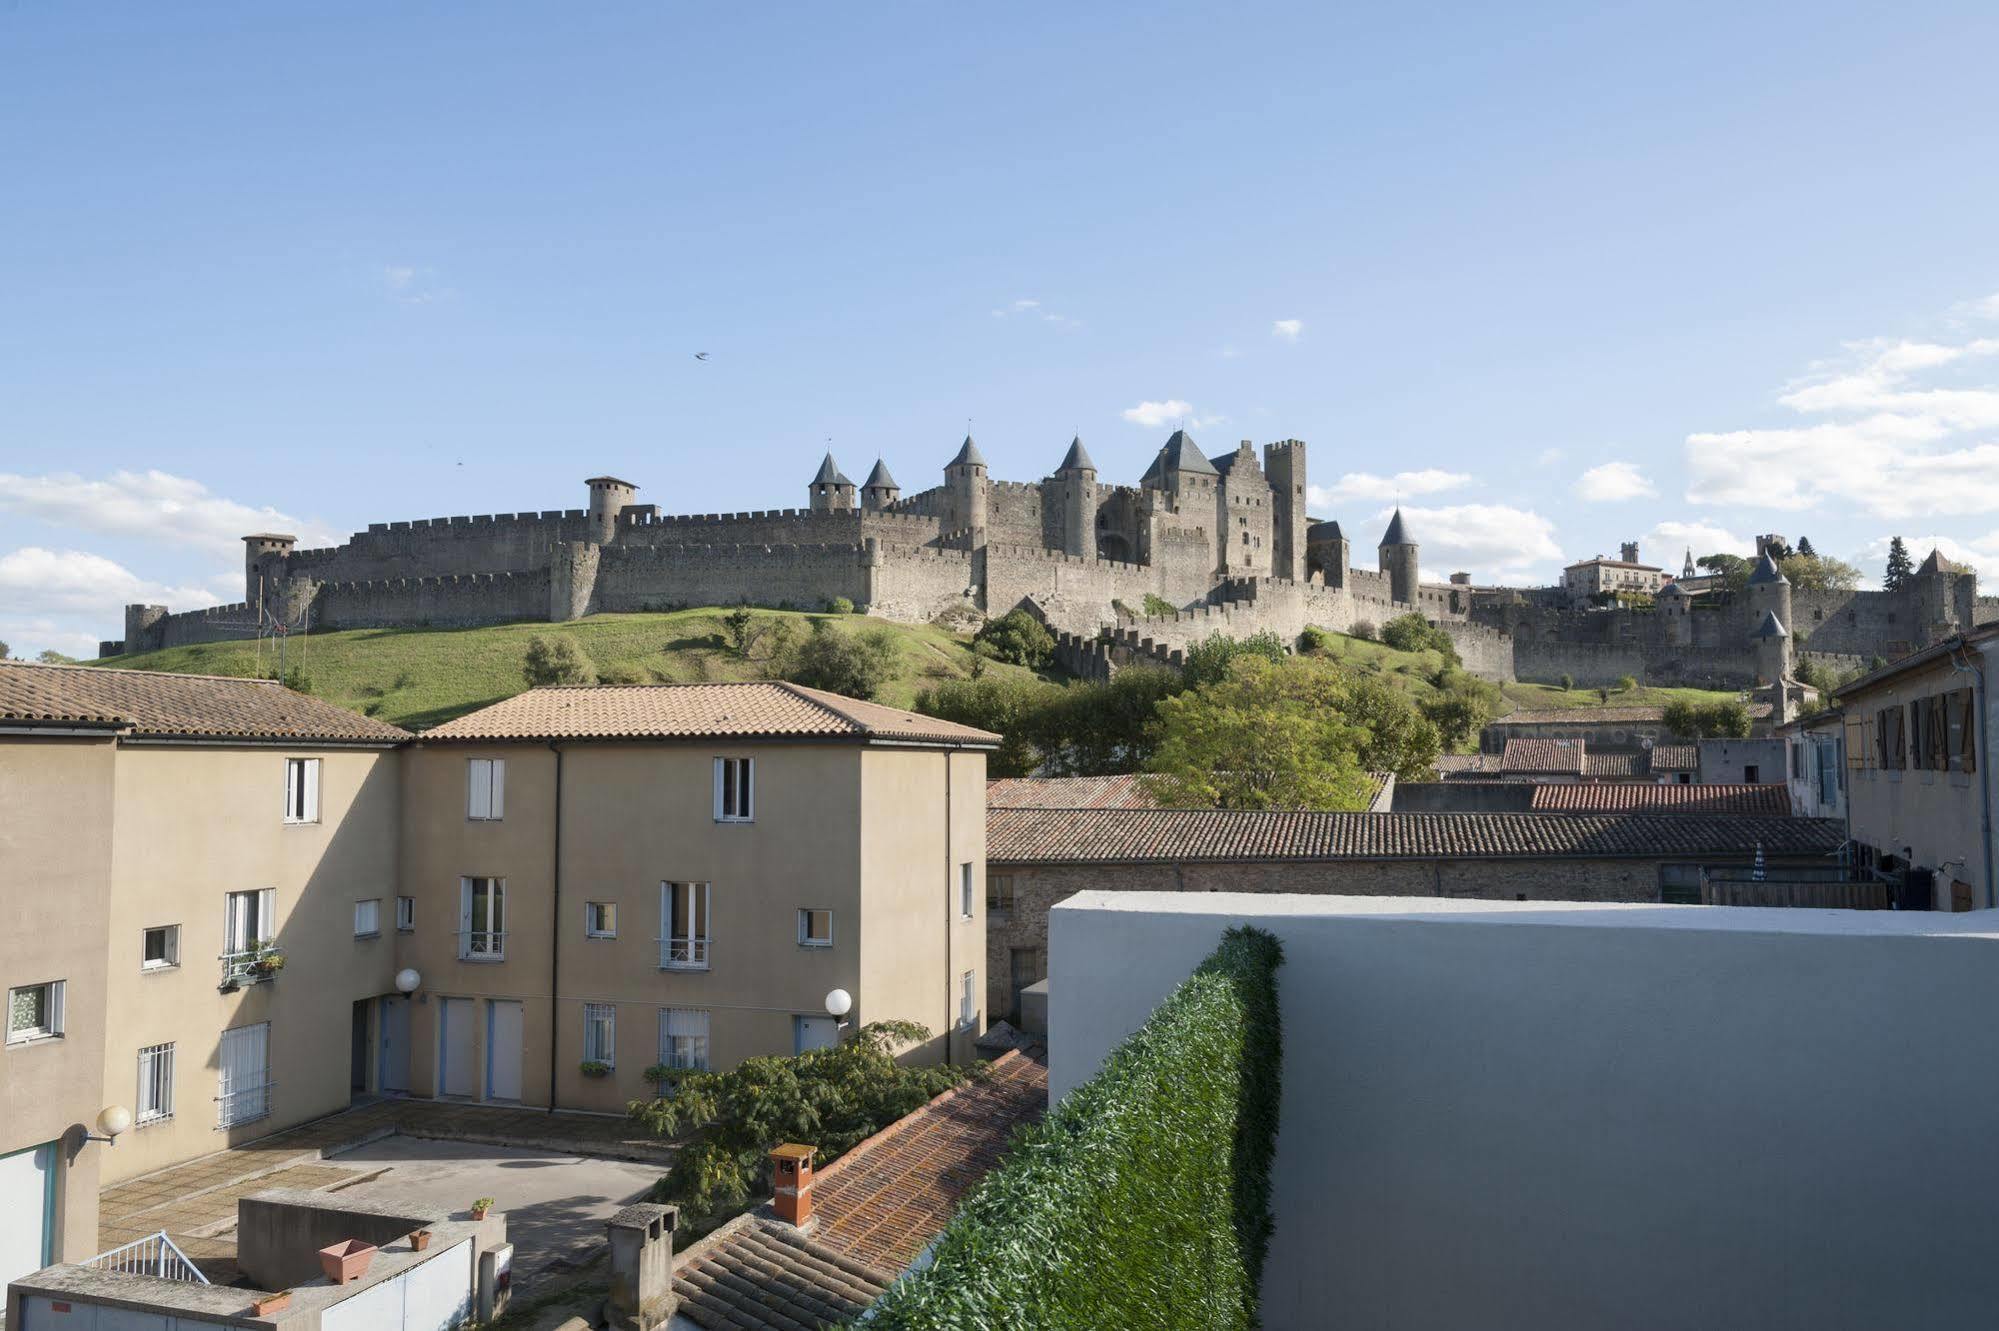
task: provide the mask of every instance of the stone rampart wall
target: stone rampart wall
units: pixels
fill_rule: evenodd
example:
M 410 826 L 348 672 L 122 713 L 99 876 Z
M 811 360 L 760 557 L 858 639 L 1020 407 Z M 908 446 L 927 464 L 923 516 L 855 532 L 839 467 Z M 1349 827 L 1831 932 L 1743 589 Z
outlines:
M 589 608 L 593 612 L 660 611 L 699 605 L 729 605 L 741 602 L 782 608 L 819 609 L 835 597 L 845 597 L 859 607 L 867 604 L 868 582 L 865 548 L 859 544 L 767 544 L 739 543 L 652 545 L 621 543 L 603 547 Z

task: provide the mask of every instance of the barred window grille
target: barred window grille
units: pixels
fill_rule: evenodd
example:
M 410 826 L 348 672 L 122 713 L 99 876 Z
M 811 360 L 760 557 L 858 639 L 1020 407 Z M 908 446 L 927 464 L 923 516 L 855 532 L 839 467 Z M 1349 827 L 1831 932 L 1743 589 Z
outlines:
M 706 1010 L 662 1009 L 660 1013 L 660 1063 L 677 1069 L 706 1070 L 709 1066 L 709 1039 L 710 1015 Z
M 584 1060 L 598 1062 L 615 1067 L 615 1006 L 610 1004 L 586 1003 L 584 1007 Z
M 171 1042 L 140 1048 L 138 1055 L 138 1084 L 136 1118 L 137 1124 L 144 1125 L 172 1118 L 174 1113 L 174 1046 Z

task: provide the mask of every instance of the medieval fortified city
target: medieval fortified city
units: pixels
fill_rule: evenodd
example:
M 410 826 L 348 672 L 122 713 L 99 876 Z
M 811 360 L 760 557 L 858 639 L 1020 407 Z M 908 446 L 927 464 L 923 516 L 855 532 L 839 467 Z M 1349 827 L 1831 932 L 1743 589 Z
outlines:
M 0 1331 L 1985 1331 L 1999 1316 L 1999 721 L 1999 376 L 1999 184 L 1992 5 L 1345 4 L 1005 6 L 88 3 L 0 5 L 10 191 L 0 298 Z

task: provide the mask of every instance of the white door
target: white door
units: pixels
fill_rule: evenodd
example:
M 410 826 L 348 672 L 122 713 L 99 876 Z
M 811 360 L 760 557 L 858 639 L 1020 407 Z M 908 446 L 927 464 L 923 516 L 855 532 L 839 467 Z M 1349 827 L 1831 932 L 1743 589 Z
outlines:
M 269 1022 L 223 1030 L 220 1051 L 218 1085 L 218 1114 L 220 1126 L 225 1128 L 263 1118 L 269 1113 L 268 1039 Z
M 0 1156 L 0 1290 L 10 1281 L 43 1268 L 53 1259 L 51 1226 L 54 1204 L 55 1142 Z
M 838 1021 L 830 1016 L 798 1016 L 794 1018 L 795 1053 L 802 1053 L 812 1050 L 832 1047 L 838 1043 Z
M 439 1042 L 441 1065 L 440 1094 L 472 1098 L 477 1092 L 477 1045 L 475 1039 L 475 1006 L 473 1000 L 461 998 L 439 999 Z
M 379 999 L 378 1029 L 380 1042 L 380 1065 L 378 1085 L 382 1093 L 407 1092 L 410 1088 L 410 1020 L 408 999 L 398 996 L 386 996 Z
M 520 1100 L 522 1092 L 522 1049 L 524 1037 L 523 1004 L 519 1001 L 491 1000 L 488 1011 L 488 1099 Z

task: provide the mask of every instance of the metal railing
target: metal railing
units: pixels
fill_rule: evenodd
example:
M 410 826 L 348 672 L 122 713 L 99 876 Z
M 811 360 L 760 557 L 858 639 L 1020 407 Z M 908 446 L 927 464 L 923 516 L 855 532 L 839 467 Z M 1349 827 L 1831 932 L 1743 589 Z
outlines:
M 226 952 L 219 957 L 222 967 L 222 977 L 224 985 L 256 983 L 271 979 L 282 969 L 285 959 L 283 948 L 267 940 L 254 943 L 241 950 Z
M 259 1083 L 214 1096 L 218 1106 L 218 1128 L 224 1130 L 267 1117 L 271 1111 L 271 1091 L 276 1084 L 273 1080 L 267 1079 Z
M 79 1264 L 87 1267 L 181 1282 L 206 1285 L 211 1283 L 193 1262 L 175 1244 L 163 1230 L 86 1260 Z
M 708 937 L 670 937 L 656 939 L 660 946 L 660 968 L 665 969 L 709 970 L 711 941 Z
M 482 961 L 504 961 L 506 930 L 460 930 L 458 934 L 460 959 Z

